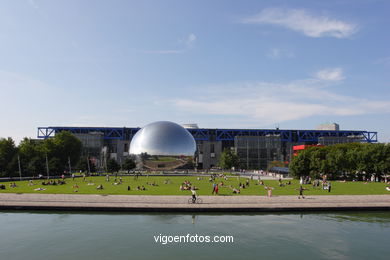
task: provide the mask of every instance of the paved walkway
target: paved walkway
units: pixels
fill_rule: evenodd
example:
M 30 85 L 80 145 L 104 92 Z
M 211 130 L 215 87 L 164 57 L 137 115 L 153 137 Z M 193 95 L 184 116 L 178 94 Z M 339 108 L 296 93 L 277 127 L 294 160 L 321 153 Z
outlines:
M 115 195 L 92 195 L 70 194 L 22 194 L 0 193 L 0 209 L 27 209 L 80 210 L 119 211 L 188 211 L 220 212 L 271 211 L 303 211 L 326 210 L 390 210 L 390 195 L 334 195 L 308 196 L 304 199 L 298 199 L 297 196 L 277 196 L 269 198 L 264 196 L 199 196 L 203 199 L 203 204 L 188 204 L 189 196 L 161 196 Z

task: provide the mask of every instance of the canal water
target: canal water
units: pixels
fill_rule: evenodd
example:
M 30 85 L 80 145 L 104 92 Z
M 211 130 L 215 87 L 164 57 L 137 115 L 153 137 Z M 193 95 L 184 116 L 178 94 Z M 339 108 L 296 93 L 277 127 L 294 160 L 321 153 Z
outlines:
M 0 215 L 0 258 L 9 260 L 18 259 L 90 259 L 94 260 L 107 259 L 220 259 L 228 260 L 251 259 L 360 259 L 390 259 L 390 212 L 294 214 L 227 214 L 221 215 L 203 214 L 199 215 L 183 214 L 114 214 L 41 212 L 20 212 L 2 211 Z M 220 240 L 234 240 L 226 243 L 194 241 L 209 236 L 212 241 L 215 235 Z M 173 240 L 175 235 L 183 241 L 168 243 L 169 239 Z

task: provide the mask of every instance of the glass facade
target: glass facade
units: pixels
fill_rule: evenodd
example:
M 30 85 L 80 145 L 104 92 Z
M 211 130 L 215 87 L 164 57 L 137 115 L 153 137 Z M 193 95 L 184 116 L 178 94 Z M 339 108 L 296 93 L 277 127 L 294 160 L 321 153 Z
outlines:
M 267 169 L 269 162 L 274 161 L 283 161 L 285 158 L 285 154 L 280 136 L 269 135 L 271 136 L 236 136 L 234 142 L 234 146 L 237 153 L 240 159 L 240 168 L 247 169 Z

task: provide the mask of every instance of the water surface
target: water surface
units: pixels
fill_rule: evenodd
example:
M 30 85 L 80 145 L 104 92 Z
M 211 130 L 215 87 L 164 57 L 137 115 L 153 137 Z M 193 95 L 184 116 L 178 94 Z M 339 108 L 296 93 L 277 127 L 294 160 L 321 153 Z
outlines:
M 390 212 L 295 214 L 213 215 L 169 214 L 116 214 L 37 212 L 9 212 L 0 212 L 0 249 L 1 259 L 91 259 L 95 260 L 106 259 L 255 259 L 390 259 Z M 234 237 L 234 243 L 169 243 L 165 245 L 155 242 L 154 237 L 160 235 L 230 235 Z

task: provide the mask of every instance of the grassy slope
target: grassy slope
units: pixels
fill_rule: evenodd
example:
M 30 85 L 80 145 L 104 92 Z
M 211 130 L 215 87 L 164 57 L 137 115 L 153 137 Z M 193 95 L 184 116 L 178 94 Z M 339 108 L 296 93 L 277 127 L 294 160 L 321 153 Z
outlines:
M 131 176 L 123 177 L 123 184 L 119 185 L 113 185 L 114 177 L 111 177 L 110 182 L 106 182 L 104 177 L 90 177 L 86 179 L 95 184 L 90 186 L 80 178 L 76 178 L 74 182 L 72 179 L 66 179 L 67 184 L 63 185 L 49 185 L 45 186 L 41 185 L 41 181 L 34 181 L 35 185 L 28 186 L 28 181 L 16 182 L 18 187 L 14 188 L 9 188 L 9 182 L 0 183 L 6 185 L 6 190 L 0 190 L 1 193 L 34 193 L 79 194 L 118 194 L 141 195 L 182 195 L 189 196 L 192 192 L 179 190 L 180 185 L 184 180 L 188 180 L 194 185 L 199 188 L 198 195 L 211 195 L 212 184 L 205 176 L 201 181 L 194 177 L 171 177 L 157 176 L 149 177 L 143 176 L 136 180 Z M 371 183 L 365 184 L 361 182 L 350 182 L 344 183 L 333 181 L 331 194 L 324 190 L 314 188 L 310 185 L 305 185 L 305 188 L 310 189 L 305 191 L 305 195 L 353 195 L 376 194 L 390 194 L 385 188 L 387 186 L 383 183 Z M 287 185 L 284 187 L 279 187 L 276 180 L 263 181 L 268 186 L 274 187 L 273 195 L 297 195 L 298 191 L 296 190 L 299 186 L 298 181 L 293 180 L 291 185 Z M 241 195 L 266 195 L 266 191 L 262 185 L 255 185 L 256 181 L 252 180 L 248 189 L 241 189 Z M 245 182 L 245 178 L 232 177 L 226 181 L 221 178 L 216 179 L 218 183 L 223 181 L 225 185 L 231 185 L 237 188 L 239 182 Z M 223 187 L 219 189 L 219 195 L 233 195 L 231 189 Z M 145 185 L 146 191 L 137 191 L 135 187 Z M 96 190 L 98 184 L 103 184 L 105 190 Z M 155 182 L 160 186 L 152 186 L 145 184 L 148 182 Z M 73 185 L 78 184 L 79 188 L 77 193 L 74 192 Z M 40 187 L 45 188 L 45 191 L 35 191 L 33 190 Z M 166 179 L 170 180 L 171 184 L 163 184 Z M 131 188 L 131 192 L 126 189 L 129 184 Z

